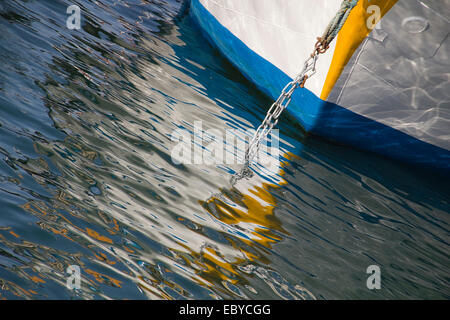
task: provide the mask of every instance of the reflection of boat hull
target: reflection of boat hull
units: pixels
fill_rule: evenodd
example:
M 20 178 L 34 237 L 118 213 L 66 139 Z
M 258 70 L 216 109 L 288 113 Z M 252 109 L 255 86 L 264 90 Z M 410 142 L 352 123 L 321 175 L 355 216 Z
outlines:
M 450 0 L 444 0 L 438 9 L 435 3 L 426 6 L 419 1 L 394 0 L 382 1 L 361 0 L 353 10 L 335 42 L 325 54 L 320 57 L 317 72 L 307 83 L 306 88 L 297 90 L 288 109 L 298 120 L 307 131 L 341 142 L 409 162 L 450 171 L 450 118 L 448 72 L 448 38 L 449 22 L 437 10 L 450 10 Z M 339 7 L 341 0 L 317 0 L 312 5 L 310 1 L 285 0 L 282 7 L 277 0 L 191 0 L 191 13 L 212 43 L 251 80 L 263 91 L 273 98 L 277 98 L 281 90 L 296 74 L 313 47 L 316 36 L 320 35 Z M 378 3 L 383 18 L 379 26 L 372 31 L 368 29 L 367 21 L 372 18 L 370 6 Z

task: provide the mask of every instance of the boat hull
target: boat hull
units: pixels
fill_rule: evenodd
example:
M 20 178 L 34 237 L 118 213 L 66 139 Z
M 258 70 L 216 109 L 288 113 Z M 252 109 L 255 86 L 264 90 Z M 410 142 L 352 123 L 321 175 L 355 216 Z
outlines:
M 395 109 L 398 105 L 398 98 L 391 91 L 386 99 L 373 99 L 379 95 L 386 94 L 386 88 L 391 89 L 392 83 L 384 84 L 382 77 L 375 75 L 375 79 L 382 83 L 376 88 L 370 86 L 372 78 L 361 79 L 361 71 L 355 73 L 355 67 L 368 68 L 360 65 L 358 58 L 364 57 L 368 44 L 372 41 L 382 47 L 387 45 L 386 38 L 382 32 L 378 29 L 355 46 L 354 50 L 350 52 L 348 61 L 344 61 L 333 84 L 329 86 L 332 62 L 341 56 L 334 45 L 326 54 L 320 57 L 323 61 L 318 70 L 317 81 L 297 90 L 287 110 L 295 117 L 306 131 L 346 144 L 411 163 L 450 172 L 450 154 L 448 116 L 447 96 L 440 96 L 435 106 L 430 107 L 433 113 L 438 108 L 439 114 L 433 119 L 424 122 L 416 115 L 427 113 L 428 109 L 423 110 L 404 102 L 400 111 L 396 113 Z M 218 13 L 221 9 L 228 10 L 232 0 L 215 0 L 210 2 L 206 0 L 192 0 L 190 12 L 212 44 L 216 46 L 236 67 L 262 91 L 276 100 L 284 86 L 295 76 L 295 63 L 283 64 L 277 56 L 242 36 L 246 29 L 242 22 L 232 16 Z M 311 29 L 323 30 L 329 15 L 333 13 L 334 7 L 329 5 L 327 17 Z M 306 43 L 296 43 L 295 46 L 305 46 L 307 51 L 314 43 L 312 34 L 304 37 Z M 288 54 L 298 60 L 299 71 L 302 60 L 308 56 L 298 58 L 297 53 L 301 49 L 289 51 L 290 48 L 284 48 Z M 365 87 L 363 92 L 354 87 L 354 95 L 347 84 L 356 82 L 355 78 L 360 81 L 361 87 Z M 397 9 L 405 10 L 403 6 L 396 5 L 384 17 L 382 21 L 390 22 L 389 14 Z M 434 55 L 448 42 L 448 37 L 443 39 Z M 380 55 L 380 48 L 368 51 Z M 431 130 L 423 127 L 431 124 Z M 394 93 L 403 89 L 395 88 Z M 368 107 L 368 97 L 372 98 Z M 431 134 L 423 134 L 426 129 Z M 387 75 L 393 79 L 396 75 Z M 377 110 L 386 110 L 383 112 L 374 112 Z M 305 15 L 304 19 L 312 18 Z M 215 8 L 217 4 L 224 5 Z M 419 52 L 419 59 L 423 59 Z

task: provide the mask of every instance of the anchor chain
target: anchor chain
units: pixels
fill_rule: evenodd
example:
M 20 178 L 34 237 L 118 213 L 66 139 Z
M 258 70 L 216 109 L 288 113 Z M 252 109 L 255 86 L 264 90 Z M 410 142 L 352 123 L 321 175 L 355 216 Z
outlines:
M 245 155 L 245 163 L 244 170 L 239 173 L 231 180 L 236 180 L 240 177 L 248 174 L 248 167 L 255 156 L 258 152 L 260 147 L 261 141 L 266 138 L 273 128 L 278 124 L 279 118 L 283 111 L 287 108 L 291 101 L 294 92 L 299 86 L 303 88 L 307 80 L 313 76 L 316 72 L 316 65 L 319 55 L 325 53 L 329 48 L 329 46 L 343 26 L 349 15 L 351 10 L 356 6 L 358 0 L 344 0 L 338 12 L 326 29 L 322 37 L 318 37 L 313 52 L 305 62 L 302 70 L 294 79 L 285 86 L 277 100 L 273 103 L 261 125 L 259 126 L 250 142 Z
M 302 72 L 296 76 L 296 78 L 287 84 L 276 101 L 273 103 L 261 125 L 257 129 L 250 143 L 245 156 L 245 163 L 250 163 L 259 150 L 260 145 L 262 140 L 266 138 L 267 136 L 278 123 L 280 116 L 290 103 L 292 98 L 292 95 L 297 88 L 303 87 L 307 79 L 313 76 L 316 71 L 316 63 L 319 55 L 316 50 L 305 63 Z

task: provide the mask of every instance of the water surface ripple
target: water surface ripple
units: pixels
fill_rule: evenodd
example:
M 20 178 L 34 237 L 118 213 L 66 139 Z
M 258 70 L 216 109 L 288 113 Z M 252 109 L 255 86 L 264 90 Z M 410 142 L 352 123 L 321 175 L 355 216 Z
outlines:
M 241 132 L 259 125 L 271 101 L 257 90 L 213 48 L 209 46 L 179 0 L 73 1 L 7 1 L 0 4 L 0 299 L 296 299 L 449 298 L 449 187 L 446 179 L 368 154 L 305 136 L 292 118 L 284 114 L 280 124 L 284 167 L 276 178 L 267 176 L 258 167 L 253 177 L 231 186 L 229 180 L 236 167 L 223 165 L 175 165 L 171 159 L 171 132 L 180 128 L 192 132 L 194 121 L 202 120 L 204 129 L 234 129 Z M 82 30 L 66 29 L 66 8 L 77 3 L 82 9 Z M 66 287 L 68 265 L 80 265 L 82 273 L 82 290 L 70 291 Z M 366 286 L 368 265 L 379 265 L 382 271 L 382 289 L 371 291 Z

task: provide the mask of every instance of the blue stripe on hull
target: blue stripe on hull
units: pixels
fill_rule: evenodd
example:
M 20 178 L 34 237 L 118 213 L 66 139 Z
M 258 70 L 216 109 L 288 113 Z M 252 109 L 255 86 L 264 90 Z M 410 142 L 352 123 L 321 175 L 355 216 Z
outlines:
M 306 131 L 359 148 L 367 150 L 396 159 L 407 162 L 445 171 L 446 174 L 450 174 L 450 151 L 431 145 L 390 127 L 355 113 L 333 103 L 324 101 L 305 88 L 300 88 L 294 93 L 292 101 L 287 109 L 300 123 Z M 191 15 L 198 24 L 207 38 L 249 79 L 256 84 L 259 89 L 274 99 L 278 97 L 282 89 L 292 79 L 279 69 L 247 47 L 244 43 L 218 22 L 216 18 L 203 7 L 199 0 L 191 0 Z

